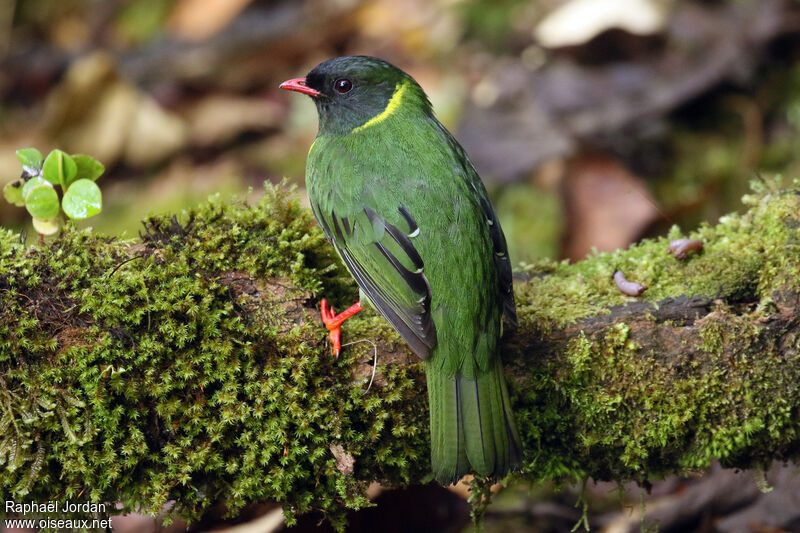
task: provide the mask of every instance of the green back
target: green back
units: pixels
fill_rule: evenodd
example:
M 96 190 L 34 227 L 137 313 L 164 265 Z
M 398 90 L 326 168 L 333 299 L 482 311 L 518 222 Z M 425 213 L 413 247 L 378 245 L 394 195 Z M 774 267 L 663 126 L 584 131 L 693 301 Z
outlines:
M 368 271 L 382 295 L 356 277 L 365 292 L 380 309 L 380 299 L 384 299 L 417 339 L 405 338 L 421 357 L 429 356 L 420 346 L 436 347 L 431 354 L 433 364 L 452 376 L 459 370 L 471 377 L 478 367 L 485 372 L 497 350 L 504 296 L 498 271 L 496 253 L 505 254 L 505 240 L 497 251 L 491 232 L 500 226 L 488 202 L 486 191 L 461 147 L 430 113 L 427 101 L 416 83 L 409 78 L 397 85 L 396 90 L 403 89 L 401 102 L 383 119 L 344 135 L 330 135 L 320 132 L 309 153 L 306 176 L 309 195 L 314 212 L 329 238 L 347 261 L 355 262 Z M 430 287 L 429 309 L 423 309 L 421 285 L 406 281 L 395 266 L 375 244 L 380 244 L 411 272 L 418 270 L 412 258 L 386 228 L 386 223 L 406 234 L 423 263 L 422 272 Z M 413 328 L 414 321 L 424 317 L 427 311 L 435 328 L 435 343 L 421 328 Z M 409 332 L 390 319 L 406 338 Z M 404 216 L 403 210 L 410 214 L 418 229 Z

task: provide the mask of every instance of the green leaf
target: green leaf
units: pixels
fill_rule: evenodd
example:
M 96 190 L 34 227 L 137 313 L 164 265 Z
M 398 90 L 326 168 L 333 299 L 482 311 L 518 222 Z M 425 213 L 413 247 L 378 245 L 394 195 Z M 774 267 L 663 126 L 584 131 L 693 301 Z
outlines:
M 76 164 L 77 168 L 77 172 L 73 181 L 80 179 L 88 179 L 94 181 L 105 172 L 104 165 L 97 160 L 90 156 L 82 154 L 72 154 L 72 158 Z M 68 188 L 71 182 L 66 184 Z
M 73 181 L 77 172 L 77 166 L 74 160 L 67 154 L 61 150 L 55 149 L 46 158 L 43 165 L 43 177 L 51 183 L 61 185 L 65 190 L 69 183 Z
M 6 184 L 3 190 L 4 196 L 8 202 L 20 207 L 24 206 L 24 202 L 22 193 L 23 185 L 21 180 L 16 180 L 7 184 Z
M 32 220 L 34 228 L 37 232 L 43 235 L 51 235 L 57 233 L 59 229 L 59 224 L 57 218 L 45 219 L 40 219 L 33 216 Z
M 25 205 L 27 210 L 33 217 L 41 219 L 48 219 L 55 218 L 59 212 L 59 203 L 58 196 L 54 188 L 48 184 L 36 185 L 30 189 L 25 197 Z
M 34 148 L 28 148 L 24 149 L 20 149 L 16 151 L 17 158 L 24 167 L 28 167 L 32 170 L 38 170 L 42 168 L 43 155 L 36 149 Z
M 37 176 L 28 180 L 23 186 L 21 191 L 24 202 L 27 198 L 27 197 L 31 190 L 35 187 L 45 185 L 43 186 L 53 187 L 47 180 Z
M 88 179 L 79 179 L 71 184 L 71 185 L 64 195 L 62 202 L 62 207 L 67 216 L 73 219 L 85 219 L 100 213 L 102 206 L 102 195 L 98 186 L 92 181 Z

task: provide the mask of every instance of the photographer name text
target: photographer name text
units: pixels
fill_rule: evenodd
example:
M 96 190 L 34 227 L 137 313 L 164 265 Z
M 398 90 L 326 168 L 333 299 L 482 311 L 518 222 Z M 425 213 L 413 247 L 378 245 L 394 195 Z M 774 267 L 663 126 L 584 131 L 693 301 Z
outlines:
M 86 513 L 106 513 L 107 504 L 102 503 L 80 502 L 72 502 L 68 500 L 63 502 L 56 501 L 40 502 L 17 502 L 10 500 L 5 500 L 5 512 L 25 515 L 33 513 L 46 513 L 50 514 L 61 513 L 73 513 L 77 512 Z

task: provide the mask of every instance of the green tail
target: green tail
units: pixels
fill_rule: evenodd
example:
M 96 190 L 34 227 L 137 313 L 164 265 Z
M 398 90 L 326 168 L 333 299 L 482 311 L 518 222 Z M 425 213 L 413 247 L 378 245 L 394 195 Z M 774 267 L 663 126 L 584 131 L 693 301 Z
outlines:
M 441 371 L 428 366 L 427 381 L 430 408 L 431 446 L 432 469 L 436 480 L 443 484 L 454 484 L 464 475 L 471 472 L 500 480 L 510 470 L 520 468 L 522 460 L 522 447 L 513 416 L 499 358 L 495 358 L 491 368 L 486 373 L 479 373 L 475 379 L 459 376 L 447 376 Z

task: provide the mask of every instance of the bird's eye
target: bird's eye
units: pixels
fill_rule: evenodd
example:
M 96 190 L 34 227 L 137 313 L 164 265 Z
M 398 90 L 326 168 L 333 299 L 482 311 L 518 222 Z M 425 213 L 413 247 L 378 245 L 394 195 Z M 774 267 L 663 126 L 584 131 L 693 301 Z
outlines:
M 334 81 L 334 87 L 337 92 L 344 94 L 350 91 L 353 86 L 352 82 L 348 79 L 341 78 Z

